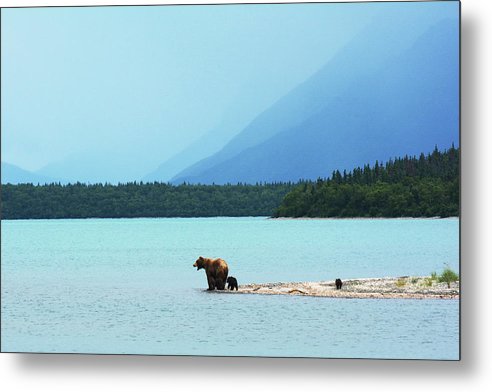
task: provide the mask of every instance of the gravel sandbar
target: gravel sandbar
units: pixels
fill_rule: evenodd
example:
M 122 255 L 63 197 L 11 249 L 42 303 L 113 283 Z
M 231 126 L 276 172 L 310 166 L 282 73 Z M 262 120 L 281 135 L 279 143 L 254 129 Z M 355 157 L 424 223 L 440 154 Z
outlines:
M 441 283 L 426 276 L 414 277 L 404 276 L 400 277 L 368 278 L 354 279 L 343 280 L 343 284 L 342 289 L 337 290 L 335 286 L 335 281 L 305 282 L 297 282 L 283 283 L 285 282 L 272 283 L 250 284 L 240 285 L 238 291 L 222 291 L 222 293 L 235 294 L 293 295 L 322 297 L 345 298 L 397 298 L 420 299 L 459 299 L 459 282 L 451 282 L 449 289 L 447 283 Z

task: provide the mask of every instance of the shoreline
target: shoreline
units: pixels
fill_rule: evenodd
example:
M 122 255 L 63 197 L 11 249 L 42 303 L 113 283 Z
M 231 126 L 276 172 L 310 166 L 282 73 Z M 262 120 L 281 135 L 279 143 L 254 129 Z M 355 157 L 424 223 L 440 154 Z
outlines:
M 228 218 L 233 219 L 240 218 L 254 218 L 270 220 L 276 220 L 280 221 L 285 220 L 364 220 L 441 220 L 454 219 L 459 220 L 460 216 L 438 217 L 440 216 L 430 217 L 275 217 L 264 215 L 249 215 L 239 216 L 220 215 L 216 216 L 173 216 L 157 217 L 137 216 L 97 217 L 72 217 L 30 218 L 2 218 L 2 221 L 49 221 L 72 220 L 119 220 L 130 219 L 134 220 L 139 219 L 155 220 L 162 219 L 207 219 Z
M 443 217 L 436 216 L 434 217 L 269 217 L 266 219 L 279 220 L 436 220 L 455 219 L 459 219 L 459 216 L 455 216 Z
M 239 285 L 239 291 L 224 290 L 219 293 L 236 294 L 287 295 L 335 298 L 374 299 L 460 299 L 459 281 L 451 283 L 449 289 L 447 283 L 432 280 L 430 276 L 403 276 L 401 277 L 366 278 L 344 280 L 342 288 L 338 291 L 335 286 L 335 281 L 303 282 L 283 282 Z

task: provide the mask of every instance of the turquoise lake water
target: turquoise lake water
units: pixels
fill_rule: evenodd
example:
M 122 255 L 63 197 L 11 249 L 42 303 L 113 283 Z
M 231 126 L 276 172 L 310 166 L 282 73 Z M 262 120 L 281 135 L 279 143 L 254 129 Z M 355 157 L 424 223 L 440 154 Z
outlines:
M 253 217 L 246 218 L 105 219 L 1 221 L 2 305 L 2 351 L 85 353 L 125 353 L 183 355 L 219 355 L 301 357 L 452 359 L 459 358 L 459 300 L 343 299 L 287 296 L 229 295 L 205 292 L 207 284 L 204 271 L 197 272 L 192 265 L 198 256 L 225 258 L 229 265 L 230 275 L 235 276 L 240 284 L 257 282 L 311 281 L 384 276 L 427 275 L 434 271 L 440 272 L 446 265 L 457 271 L 459 267 L 459 219 L 360 219 L 338 220 L 277 220 Z

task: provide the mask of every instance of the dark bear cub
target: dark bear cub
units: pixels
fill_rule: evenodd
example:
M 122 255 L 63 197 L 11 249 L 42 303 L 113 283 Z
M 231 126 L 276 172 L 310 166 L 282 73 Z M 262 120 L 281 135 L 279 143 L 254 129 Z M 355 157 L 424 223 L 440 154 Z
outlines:
M 335 282 L 336 286 L 337 291 L 338 290 L 341 289 L 343 284 L 341 280 L 342 279 L 337 278 Z
M 227 278 L 227 282 L 228 286 L 227 288 L 230 290 L 234 290 L 235 287 L 236 291 L 238 290 L 238 284 L 237 279 L 231 276 Z

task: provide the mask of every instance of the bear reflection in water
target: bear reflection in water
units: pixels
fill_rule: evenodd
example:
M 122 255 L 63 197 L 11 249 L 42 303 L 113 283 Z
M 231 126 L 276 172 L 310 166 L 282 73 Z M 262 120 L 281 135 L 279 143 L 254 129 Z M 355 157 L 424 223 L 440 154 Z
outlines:
M 196 270 L 205 269 L 208 285 L 208 290 L 224 290 L 226 282 L 228 275 L 228 266 L 225 260 L 219 258 L 213 259 L 200 256 L 192 266 L 198 268 Z

